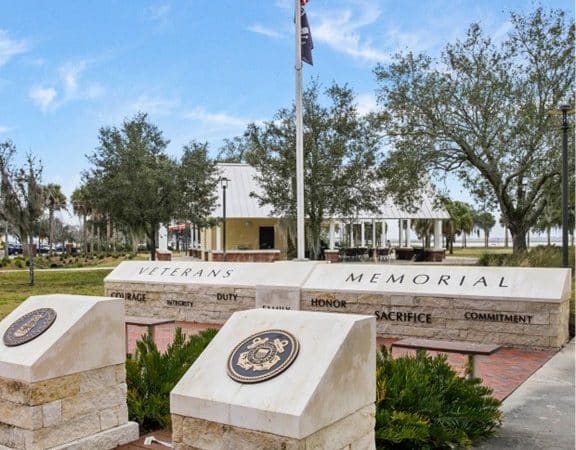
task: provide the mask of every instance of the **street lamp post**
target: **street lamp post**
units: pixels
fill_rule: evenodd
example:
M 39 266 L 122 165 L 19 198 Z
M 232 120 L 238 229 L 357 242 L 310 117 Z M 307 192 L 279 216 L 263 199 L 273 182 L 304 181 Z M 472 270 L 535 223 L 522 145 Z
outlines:
M 562 146 L 561 188 L 561 199 L 562 221 L 562 267 L 568 267 L 568 237 L 569 217 L 568 200 L 569 196 L 568 189 L 568 130 L 569 128 L 567 115 L 569 110 L 571 109 L 571 105 L 565 104 L 558 107 L 562 113 L 562 129 L 563 133 Z
M 223 234 L 223 259 L 226 260 L 226 190 L 228 186 L 229 179 L 225 177 L 220 177 L 220 181 L 222 188 L 222 204 Z

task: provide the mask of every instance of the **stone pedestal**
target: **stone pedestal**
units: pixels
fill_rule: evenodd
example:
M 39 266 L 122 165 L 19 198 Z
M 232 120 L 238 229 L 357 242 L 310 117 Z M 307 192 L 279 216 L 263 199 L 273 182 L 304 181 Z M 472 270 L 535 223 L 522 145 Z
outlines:
M 39 449 L 110 449 L 138 438 L 138 425 L 128 421 L 126 399 L 123 301 L 115 299 L 61 295 L 30 297 L 0 323 L 0 449 L 34 450 Z M 27 329 L 31 334 L 42 322 L 35 322 L 38 312 L 50 308 L 55 314 L 55 320 L 43 333 L 27 342 L 14 346 L 5 336 L 27 337 Z
M 280 250 L 227 250 L 226 253 L 218 250 L 212 250 L 211 254 L 212 262 L 220 262 L 224 261 L 237 262 L 272 262 L 279 261 L 281 254 Z
M 295 311 L 273 311 L 259 309 L 235 313 L 226 323 L 212 342 L 171 392 L 171 410 L 173 422 L 173 444 L 175 449 L 282 449 L 333 448 L 374 449 L 375 402 L 375 320 L 371 317 Z M 251 339 L 256 335 L 271 330 L 290 333 L 298 343 L 299 350 L 293 362 L 271 379 L 253 383 L 235 381 L 226 371 L 229 366 L 249 367 L 244 375 L 261 375 L 268 370 L 274 370 L 285 361 L 266 360 L 269 354 L 280 355 L 295 346 L 277 347 L 278 352 L 255 348 L 255 365 L 245 363 L 245 355 L 241 352 L 238 360 L 228 358 L 244 340 L 251 345 L 246 348 L 253 349 L 264 341 L 260 338 Z M 270 338 L 269 343 L 281 344 Z
M 339 262 L 339 250 L 324 250 L 325 260 L 329 262 L 334 263 Z
M 169 251 L 165 251 L 157 250 L 156 255 L 158 261 L 171 261 L 172 253 Z

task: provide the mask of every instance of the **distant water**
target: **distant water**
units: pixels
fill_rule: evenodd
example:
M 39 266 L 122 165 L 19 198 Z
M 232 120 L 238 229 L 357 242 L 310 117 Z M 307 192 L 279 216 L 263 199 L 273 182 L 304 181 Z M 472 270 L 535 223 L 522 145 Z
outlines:
M 547 237 L 533 236 L 530 237 L 529 246 L 532 247 L 543 246 L 548 245 Z M 489 238 L 489 247 L 505 247 L 505 239 L 502 237 Z M 472 239 L 468 238 L 466 242 L 466 247 L 484 247 L 484 239 Z M 560 247 L 562 246 L 562 241 L 560 237 L 551 237 L 550 245 Z M 463 245 L 460 239 L 454 245 L 454 247 L 460 247 Z M 508 245 L 511 249 L 512 245 L 512 239 L 508 238 Z M 571 240 L 569 238 L 569 245 L 571 244 Z

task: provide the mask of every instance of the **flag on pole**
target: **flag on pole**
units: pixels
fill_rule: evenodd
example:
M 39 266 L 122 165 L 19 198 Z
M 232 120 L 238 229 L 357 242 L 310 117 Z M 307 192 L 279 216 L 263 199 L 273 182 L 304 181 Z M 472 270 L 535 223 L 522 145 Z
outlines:
M 312 36 L 310 31 L 307 16 L 304 7 L 308 0 L 301 0 L 301 49 L 302 61 L 310 65 L 313 65 L 312 53 L 313 45 Z

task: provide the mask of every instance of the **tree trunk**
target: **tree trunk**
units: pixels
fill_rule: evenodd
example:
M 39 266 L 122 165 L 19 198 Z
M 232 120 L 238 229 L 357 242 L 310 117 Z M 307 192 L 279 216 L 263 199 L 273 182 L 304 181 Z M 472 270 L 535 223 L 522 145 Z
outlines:
M 101 230 L 99 225 L 96 229 L 97 233 L 96 232 L 97 236 L 96 242 L 97 246 L 97 251 L 100 252 L 101 250 L 101 241 L 102 243 L 101 234 Z
M 34 286 L 35 282 L 34 271 L 34 261 L 33 242 L 33 238 L 31 235 L 29 238 L 29 284 L 30 286 Z
M 53 250 L 52 245 L 54 241 L 54 210 L 51 208 L 49 211 L 49 243 L 48 241 L 49 247 L 49 254 L 53 256 Z
M 489 234 L 487 230 L 485 228 L 484 233 L 484 244 L 485 248 L 488 248 L 489 246 Z
M 546 229 L 547 239 L 547 245 L 550 246 L 551 246 L 551 227 L 549 226 L 548 225 Z
M 527 252 L 526 235 L 527 231 L 520 229 L 520 230 L 510 227 L 510 231 L 512 238 L 513 254 L 519 254 Z
M 87 254 L 87 239 L 86 220 L 87 215 L 83 215 L 82 230 L 82 250 L 84 254 Z
M 151 247 L 150 252 L 151 260 L 154 261 L 156 260 L 156 237 L 157 233 L 158 225 L 151 225 L 151 232 L 149 235 L 150 245 Z
M 308 246 L 310 254 L 310 259 L 315 260 L 320 259 L 321 251 L 321 240 L 320 238 L 321 234 L 321 230 L 320 223 L 316 221 L 309 224 L 310 241 Z
M 506 227 L 504 227 L 505 243 L 504 242 L 505 248 L 508 248 L 508 228 Z

